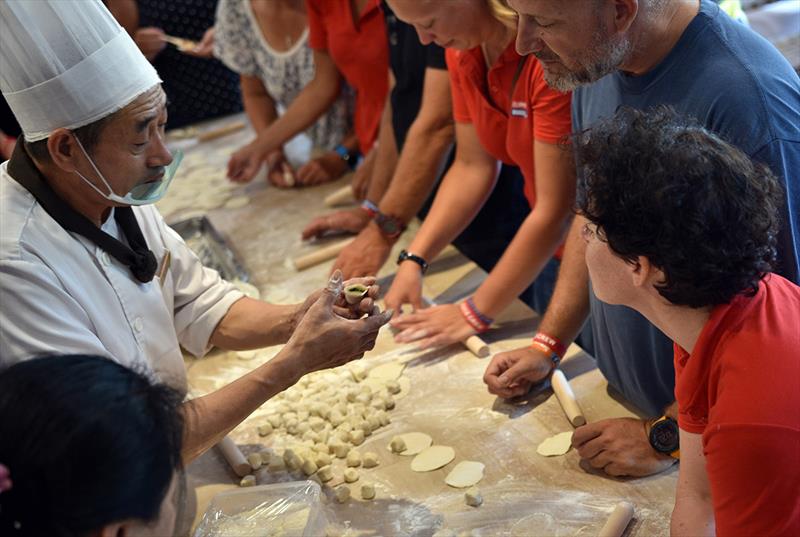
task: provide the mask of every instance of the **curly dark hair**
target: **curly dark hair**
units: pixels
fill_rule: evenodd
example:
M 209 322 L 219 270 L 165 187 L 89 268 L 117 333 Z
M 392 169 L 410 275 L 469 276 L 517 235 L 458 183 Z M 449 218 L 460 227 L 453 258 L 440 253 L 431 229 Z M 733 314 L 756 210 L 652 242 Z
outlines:
M 781 185 L 766 166 L 752 162 L 745 154 L 691 120 L 680 116 L 666 106 L 645 112 L 623 107 L 612 117 L 577 135 L 574 142 L 579 179 L 577 202 L 578 211 L 599 228 L 599 235 L 616 255 L 630 262 L 643 255 L 664 273 L 664 281 L 656 286 L 660 294 L 672 303 L 696 308 L 727 303 L 740 292 L 751 296 L 775 261 L 779 211 L 783 199 Z

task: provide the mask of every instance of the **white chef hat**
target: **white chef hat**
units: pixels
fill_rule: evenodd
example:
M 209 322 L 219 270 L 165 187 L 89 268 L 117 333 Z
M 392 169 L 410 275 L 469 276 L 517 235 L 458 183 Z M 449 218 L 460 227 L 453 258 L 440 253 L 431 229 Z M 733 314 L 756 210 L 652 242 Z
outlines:
M 0 88 L 21 127 L 27 141 L 32 142 L 46 138 L 57 128 L 74 129 L 94 122 L 122 108 L 161 81 L 155 70 L 142 54 L 131 38 L 99 0 L 1 0 L 0 5 Z

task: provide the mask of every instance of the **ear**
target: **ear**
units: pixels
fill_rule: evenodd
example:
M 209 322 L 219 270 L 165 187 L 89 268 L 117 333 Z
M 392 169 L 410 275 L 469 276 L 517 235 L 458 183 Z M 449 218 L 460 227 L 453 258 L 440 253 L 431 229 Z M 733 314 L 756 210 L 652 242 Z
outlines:
M 129 533 L 127 526 L 128 522 L 114 522 L 104 526 L 99 530 L 91 534 L 92 537 L 126 537 Z
M 615 32 L 619 34 L 627 32 L 635 20 L 639 10 L 639 0 L 612 0 L 614 5 L 614 19 L 613 24 Z
M 663 275 L 662 271 L 652 264 L 647 257 L 639 256 L 635 262 L 629 263 L 633 285 L 638 288 L 651 287 L 654 283 L 663 279 Z
M 57 167 L 66 172 L 70 173 L 74 172 L 76 168 L 75 164 L 80 149 L 75 141 L 74 135 L 69 129 L 59 128 L 52 132 L 50 136 L 47 140 L 47 147 L 52 161 Z

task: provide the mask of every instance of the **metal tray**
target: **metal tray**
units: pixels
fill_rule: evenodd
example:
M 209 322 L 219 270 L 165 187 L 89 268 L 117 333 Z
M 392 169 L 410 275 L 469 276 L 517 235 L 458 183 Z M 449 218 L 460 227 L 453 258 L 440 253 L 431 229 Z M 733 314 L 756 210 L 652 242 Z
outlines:
M 205 266 L 217 270 L 223 279 L 233 282 L 237 280 L 245 282 L 249 281 L 249 275 L 238 260 L 228 244 L 205 216 L 200 216 L 174 222 L 171 226 L 184 240 L 189 248 L 197 255 Z

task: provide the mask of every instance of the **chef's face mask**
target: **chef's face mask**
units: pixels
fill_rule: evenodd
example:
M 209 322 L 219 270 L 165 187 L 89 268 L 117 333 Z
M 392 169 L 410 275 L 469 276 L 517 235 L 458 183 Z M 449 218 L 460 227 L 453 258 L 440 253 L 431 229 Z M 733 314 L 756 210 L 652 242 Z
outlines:
M 138 184 L 124 196 L 120 196 L 115 193 L 84 148 L 76 135 L 75 140 L 97 175 L 109 191 L 108 195 L 104 193 L 83 175 L 75 169 L 75 173 L 99 194 L 109 201 L 125 205 L 143 205 L 155 203 L 164 196 L 183 158 L 183 151 L 177 150 L 173 155 L 173 159 L 170 165 L 165 168 L 162 179 L 155 181 Z

